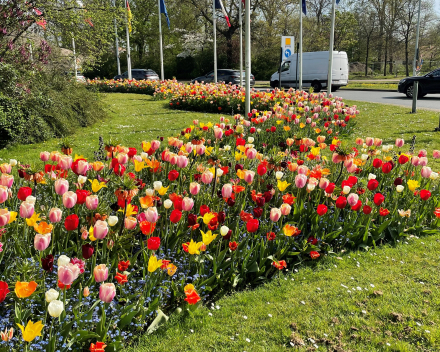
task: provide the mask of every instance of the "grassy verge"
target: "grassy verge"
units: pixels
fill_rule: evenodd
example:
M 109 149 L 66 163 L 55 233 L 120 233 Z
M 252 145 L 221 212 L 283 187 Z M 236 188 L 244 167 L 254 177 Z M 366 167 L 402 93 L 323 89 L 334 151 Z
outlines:
M 339 88 L 342 89 L 362 89 L 393 90 L 397 90 L 397 84 L 393 83 L 376 83 L 372 82 L 364 83 L 359 83 L 355 82 L 357 83 L 350 83 L 346 86 Z
M 386 246 L 373 250 L 332 255 L 319 261 L 312 266 L 300 266 L 292 273 L 256 289 L 237 293 L 219 300 L 213 307 L 205 307 L 196 311 L 193 317 L 175 317 L 163 328 L 152 335 L 142 337 L 139 344 L 127 349 L 127 352 L 180 351 L 280 351 L 288 350 L 309 351 L 315 350 L 344 351 L 438 351 L 440 347 L 440 317 L 437 313 L 440 302 L 440 279 L 438 275 L 439 266 L 440 236 L 436 235 L 428 238 L 410 239 L 394 247 Z
M 73 154 L 77 153 L 93 159 L 93 151 L 98 149 L 98 139 L 101 135 L 105 141 L 111 137 L 117 139 L 123 144 L 138 148 L 143 140 L 150 140 L 159 136 L 170 136 L 175 134 L 192 123 L 193 119 L 198 119 L 202 121 L 213 121 L 215 117 L 211 114 L 169 110 L 165 101 L 153 101 L 151 96 L 136 94 L 111 93 L 102 95 L 103 102 L 107 107 L 110 118 L 85 128 L 78 128 L 75 134 L 69 137 L 74 143 Z M 59 139 L 51 139 L 47 142 L 28 145 L 17 145 L 10 148 L 0 150 L 0 163 L 13 158 L 25 163 L 33 162 L 39 157 L 40 151 L 46 151 L 58 150 Z

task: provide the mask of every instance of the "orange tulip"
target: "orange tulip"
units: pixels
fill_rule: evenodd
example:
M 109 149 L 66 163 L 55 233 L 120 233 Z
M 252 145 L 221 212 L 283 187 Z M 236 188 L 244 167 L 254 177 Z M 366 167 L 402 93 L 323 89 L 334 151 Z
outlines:
M 51 224 L 46 224 L 48 223 L 44 221 L 37 224 L 35 224 L 34 227 L 35 231 L 38 233 L 43 235 L 51 233 L 53 229 L 53 225 Z
M 284 234 L 289 237 L 294 236 L 296 236 L 300 234 L 302 232 L 298 228 L 289 224 L 286 224 L 283 229 Z
M 37 287 L 37 283 L 35 281 L 27 282 L 21 282 L 17 281 L 15 287 L 15 292 L 18 298 L 26 298 L 32 295 L 34 291 L 35 291 Z

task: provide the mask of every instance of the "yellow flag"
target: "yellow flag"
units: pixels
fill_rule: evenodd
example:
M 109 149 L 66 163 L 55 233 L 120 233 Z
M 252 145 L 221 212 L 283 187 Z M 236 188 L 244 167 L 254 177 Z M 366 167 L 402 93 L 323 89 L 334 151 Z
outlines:
M 127 17 L 129 32 L 130 34 L 132 31 L 132 27 L 131 23 L 132 19 L 132 15 L 131 10 L 129 5 L 128 0 L 126 0 L 127 10 Z

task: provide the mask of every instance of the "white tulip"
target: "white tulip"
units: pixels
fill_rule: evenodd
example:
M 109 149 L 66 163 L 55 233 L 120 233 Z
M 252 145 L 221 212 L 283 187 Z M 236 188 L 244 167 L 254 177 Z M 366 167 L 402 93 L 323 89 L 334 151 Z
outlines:
M 280 171 L 277 171 L 276 174 L 276 179 L 279 180 L 283 177 L 284 173 Z
M 10 159 L 9 163 L 12 167 L 16 166 L 18 162 L 17 161 L 16 159 Z
M 366 161 L 368 159 L 368 155 L 366 154 L 362 154 L 361 156 L 361 160 L 364 161 Z
M 49 289 L 45 294 L 45 298 L 48 303 L 49 303 L 59 298 L 59 292 L 53 289 Z
M 376 175 L 375 174 L 371 174 L 371 172 L 368 176 L 368 180 L 376 179 Z
M 64 310 L 64 305 L 62 301 L 56 300 L 54 300 L 50 302 L 48 306 L 48 314 L 55 318 L 59 317 Z
M 117 224 L 118 222 L 118 217 L 116 216 L 109 216 L 108 220 L 108 224 L 111 226 L 113 226 Z
M 254 141 L 254 137 L 248 137 L 248 143 L 253 143 Z
M 400 185 L 396 186 L 396 190 L 399 194 L 400 193 L 404 190 L 404 186 Z
M 162 187 L 163 186 L 161 181 L 155 181 L 154 183 L 153 181 L 153 186 L 154 190 L 159 191 Z
M 83 184 L 87 181 L 87 177 L 81 175 L 79 176 L 78 177 L 78 183 L 82 185 Z
M 58 267 L 63 266 L 64 266 L 70 263 L 70 258 L 65 255 L 61 255 L 58 259 L 57 263 Z
M 172 208 L 170 207 L 174 204 L 173 203 L 170 199 L 166 199 L 168 200 L 165 200 L 163 204 L 166 209 Z
M 225 151 L 230 151 L 231 150 L 231 146 L 230 145 L 226 145 L 224 148 Z
M 230 229 L 226 226 L 222 226 L 220 229 L 220 233 L 222 236 L 226 236 L 228 234 L 229 230 Z
M 351 189 L 350 187 L 346 185 L 345 187 L 344 185 L 342 192 L 345 194 L 349 194 Z
M 432 172 L 430 176 L 430 179 L 435 180 L 439 177 L 439 174 L 435 172 Z
M 30 203 L 34 205 L 35 205 L 36 199 L 36 198 L 30 195 L 30 197 L 29 195 L 26 199 L 26 202 Z

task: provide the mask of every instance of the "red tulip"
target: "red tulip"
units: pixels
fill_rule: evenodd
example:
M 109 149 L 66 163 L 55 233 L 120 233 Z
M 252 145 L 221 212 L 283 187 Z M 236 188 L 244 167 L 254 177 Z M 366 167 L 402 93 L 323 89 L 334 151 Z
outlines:
M 182 212 L 179 210 L 176 209 L 172 211 L 170 215 L 170 221 L 174 223 L 175 223 L 179 222 L 182 216 Z
M 65 222 L 64 224 L 67 231 L 72 231 L 78 228 L 79 223 L 79 219 L 77 215 L 75 214 L 73 214 L 66 217 Z
M 258 230 L 259 226 L 259 220 L 255 219 L 251 219 L 246 223 L 247 231 L 251 233 L 256 232 Z
M 128 157 L 132 158 L 134 156 L 138 153 L 137 152 L 136 148 L 129 148 L 129 152 L 127 153 Z
M 149 250 L 153 250 L 154 251 L 158 250 L 160 246 L 160 242 L 161 242 L 159 237 L 150 237 L 147 242 L 147 246 Z
M 334 183 L 331 183 L 326 187 L 325 192 L 328 194 L 332 194 L 336 186 Z
M 326 214 L 328 210 L 328 207 L 326 205 L 322 204 L 319 204 L 317 208 L 317 212 L 319 216 L 322 216 Z
M 376 206 L 379 206 L 384 202 L 385 198 L 381 193 L 376 193 L 374 196 L 373 202 L 374 202 Z
M 11 291 L 8 288 L 8 284 L 6 282 L 2 281 L 0 281 L 0 303 L 4 301 L 6 297 L 6 295 Z
M 76 191 L 77 199 L 77 204 L 84 204 L 86 201 L 87 195 L 88 197 L 91 193 L 90 191 L 77 189 Z
M 359 199 L 357 203 L 357 204 L 351 207 L 352 210 L 355 211 L 359 211 L 361 209 L 362 203 Z
M 382 167 L 383 162 L 382 161 L 381 159 L 377 159 L 377 158 L 373 160 L 373 166 L 374 168 L 378 168 Z
M 427 190 L 421 190 L 420 193 L 420 197 L 421 199 L 426 201 L 427 200 L 431 197 L 431 192 Z
M 388 162 L 384 164 L 383 164 L 382 168 L 382 172 L 386 174 L 390 173 L 393 167 L 393 164 L 389 162 Z
M 316 259 L 320 257 L 320 254 L 316 251 L 312 251 L 310 252 L 310 256 L 312 259 Z
M 259 164 L 257 168 L 257 171 L 258 175 L 263 176 L 267 171 L 267 167 L 265 165 L 261 164 Z
M 229 242 L 229 247 L 231 251 L 235 251 L 238 247 L 238 245 L 235 241 L 233 242 Z
M 400 155 L 398 160 L 399 164 L 403 165 L 404 164 L 408 162 L 409 160 L 409 158 L 408 157 L 404 155 Z
M 17 197 L 22 201 L 25 201 L 27 197 L 31 195 L 32 193 L 32 189 L 29 187 L 21 187 L 17 193 Z
M 367 205 L 366 204 L 363 208 L 363 213 L 367 215 L 371 213 L 372 209 L 373 208 Z
M 82 246 L 82 254 L 84 259 L 88 259 L 91 258 L 94 252 L 94 248 L 93 246 L 89 244 L 86 244 Z
M 259 218 L 261 217 L 263 213 L 263 209 L 259 207 L 255 208 L 253 210 L 254 217 Z
M 368 181 L 367 188 L 371 191 L 375 190 L 379 185 L 379 183 L 376 179 L 372 179 Z
M 211 211 L 210 210 L 208 206 L 206 205 L 201 205 L 200 210 L 200 216 L 204 217 L 203 216 L 207 213 Z
M 379 212 L 380 214 L 380 216 L 386 216 L 390 213 L 388 209 L 380 208 Z
M 168 178 L 171 182 L 175 180 L 179 177 L 179 172 L 175 170 L 171 170 L 168 175 Z
M 336 207 L 340 209 L 346 208 L 345 207 L 347 203 L 347 201 L 346 197 L 342 196 L 339 196 L 337 200 L 336 201 Z
M 277 235 L 273 232 L 269 232 L 265 235 L 267 236 L 267 240 L 271 241 L 274 240 L 275 240 L 276 236 Z

